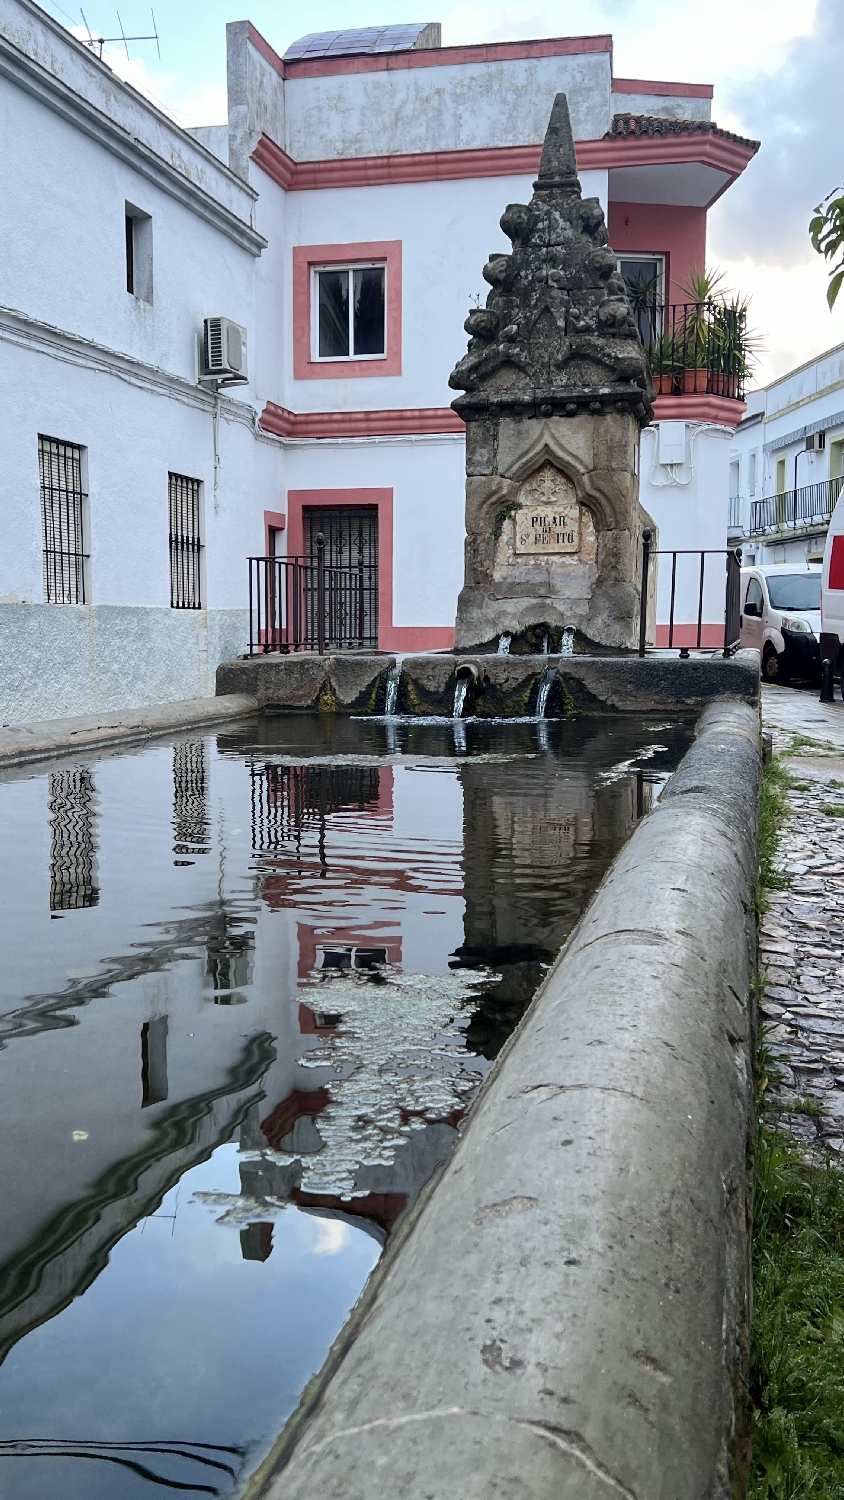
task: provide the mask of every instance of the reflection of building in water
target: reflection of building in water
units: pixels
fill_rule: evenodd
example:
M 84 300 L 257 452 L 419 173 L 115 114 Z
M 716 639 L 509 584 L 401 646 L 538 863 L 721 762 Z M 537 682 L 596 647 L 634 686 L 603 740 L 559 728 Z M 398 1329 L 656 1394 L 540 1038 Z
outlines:
M 299 850 L 305 830 L 316 827 L 324 831 L 325 818 L 341 810 L 364 810 L 380 803 L 382 767 L 373 766 L 253 764 L 251 768 L 252 794 L 252 847 L 257 852 L 287 851 L 291 844 Z
M 209 853 L 209 837 L 210 827 L 207 810 L 207 796 L 208 776 L 206 748 L 203 739 L 176 744 L 173 749 L 173 823 L 174 853 L 186 855 Z
M 50 864 L 50 909 L 54 912 L 97 906 L 100 892 L 96 883 L 94 821 L 96 802 L 96 792 L 91 772 L 85 765 L 49 774 L 48 780 L 51 839 Z
M 165 1101 L 168 1096 L 167 1067 L 167 1049 L 168 1017 L 158 1016 L 144 1023 L 141 1032 L 141 1062 L 142 1108 Z
M 254 920 L 239 914 L 233 917 L 223 907 L 212 920 L 206 941 L 206 971 L 211 981 L 215 1004 L 232 1004 L 246 998 L 235 993 L 252 984 L 255 941 Z
M 546 761 L 513 761 L 497 766 L 495 779 L 488 777 L 483 766 L 463 763 L 460 773 L 464 791 L 465 940 L 455 957 L 463 965 L 490 965 L 503 978 L 483 998 L 466 1034 L 469 1045 L 492 1058 L 516 1024 L 551 963 L 597 887 L 610 861 L 632 831 L 637 817 L 637 782 L 633 774 L 602 782 L 583 757 L 574 762 L 560 763 L 551 775 Z M 601 745 L 595 764 L 607 764 L 607 747 Z M 649 787 L 640 799 L 643 811 Z

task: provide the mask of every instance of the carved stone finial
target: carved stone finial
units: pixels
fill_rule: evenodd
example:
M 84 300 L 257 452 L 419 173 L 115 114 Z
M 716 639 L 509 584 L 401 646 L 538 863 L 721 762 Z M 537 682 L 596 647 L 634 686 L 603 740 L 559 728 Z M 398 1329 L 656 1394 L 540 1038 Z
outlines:
M 581 197 L 581 187 L 578 175 L 574 142 L 570 120 L 567 97 L 564 93 L 558 93 L 555 98 L 544 141 L 537 180 L 533 183 L 536 192 L 557 189 Z
M 642 425 L 651 419 L 653 389 L 641 340 L 614 254 L 608 246 L 604 215 L 598 198 L 582 199 L 566 95 L 561 93 L 555 97 L 531 204 L 509 204 L 499 223 L 513 245 L 511 253 L 494 252 L 482 272 L 491 289 L 484 308 L 472 309 L 464 325 L 470 336 L 469 349 L 448 380 L 452 388 L 466 392 L 452 404 L 466 421 L 479 408 L 542 409 L 544 414 L 575 415 L 580 411 L 611 409 L 631 412 Z

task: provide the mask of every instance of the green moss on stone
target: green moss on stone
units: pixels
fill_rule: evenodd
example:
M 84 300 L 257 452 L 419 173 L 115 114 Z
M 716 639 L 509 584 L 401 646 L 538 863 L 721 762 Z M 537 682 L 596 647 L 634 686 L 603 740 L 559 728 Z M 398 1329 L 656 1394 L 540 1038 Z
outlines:
M 332 683 L 327 677 L 323 682 L 321 686 L 317 702 L 318 712 L 335 714 L 338 708 L 336 696 Z

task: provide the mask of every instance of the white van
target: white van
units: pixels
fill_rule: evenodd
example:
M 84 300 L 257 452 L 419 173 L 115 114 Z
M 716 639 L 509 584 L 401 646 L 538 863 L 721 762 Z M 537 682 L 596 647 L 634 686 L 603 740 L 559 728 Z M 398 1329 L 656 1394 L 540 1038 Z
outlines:
M 818 564 L 789 564 L 785 563 L 741 569 L 741 646 L 760 650 L 763 680 L 773 683 L 788 683 L 791 679 L 816 680 L 820 676 L 821 590 L 822 567 Z
M 840 684 L 841 692 L 844 698 L 844 493 L 836 505 L 831 519 L 826 540 L 822 570 L 821 612 L 822 616 L 820 644 L 822 660 L 827 658 L 832 662 L 834 675 Z

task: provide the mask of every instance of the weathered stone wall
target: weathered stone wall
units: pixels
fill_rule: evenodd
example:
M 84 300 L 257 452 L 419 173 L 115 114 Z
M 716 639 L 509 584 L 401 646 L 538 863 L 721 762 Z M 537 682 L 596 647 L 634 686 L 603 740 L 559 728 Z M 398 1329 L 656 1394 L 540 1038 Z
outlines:
M 642 528 L 654 523 L 639 507 L 636 457 L 638 426 L 628 414 L 606 410 L 597 415 L 505 417 L 467 423 L 466 540 L 465 584 L 458 601 L 456 648 L 463 650 L 493 644 L 502 631 L 518 635 L 533 626 L 570 627 L 603 646 L 631 649 L 638 644 Z M 556 509 L 564 520 L 571 518 L 574 541 L 563 550 L 537 554 L 525 534 L 536 510 Z

